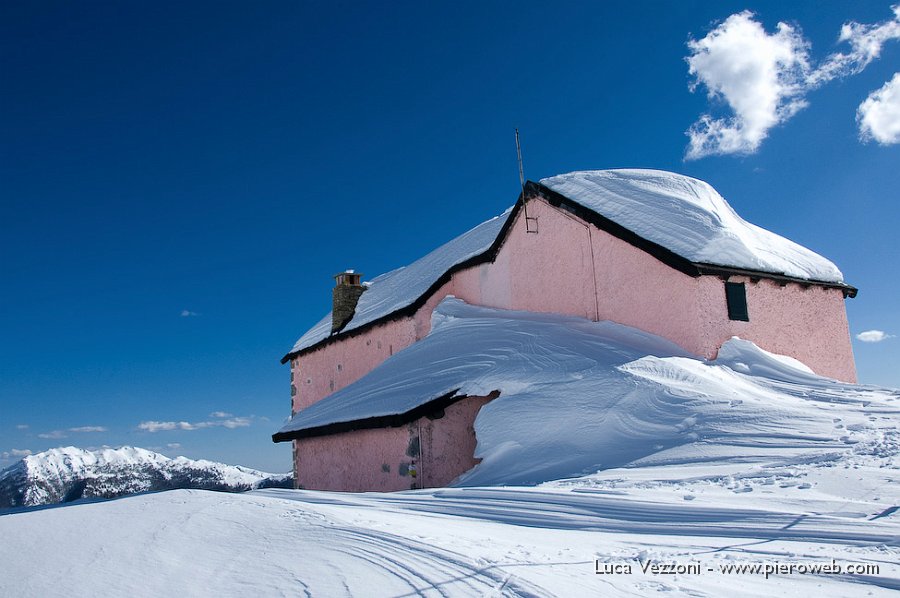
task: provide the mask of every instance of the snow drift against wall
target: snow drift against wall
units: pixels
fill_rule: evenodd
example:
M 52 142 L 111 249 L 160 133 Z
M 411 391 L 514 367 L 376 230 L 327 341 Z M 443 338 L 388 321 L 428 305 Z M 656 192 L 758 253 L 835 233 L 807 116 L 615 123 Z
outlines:
M 625 326 L 558 315 L 508 311 L 472 306 L 448 297 L 434 311 L 432 332 L 425 339 L 398 353 L 362 379 L 296 414 L 280 432 L 291 432 L 335 423 L 403 413 L 457 389 L 459 394 L 484 395 L 499 389 L 501 396 L 482 408 L 475 423 L 478 444 L 475 455 L 484 461 L 456 482 L 463 485 L 532 484 L 648 462 L 688 464 L 717 459 L 774 458 L 848 450 L 860 441 L 856 434 L 876 428 L 868 417 L 873 405 L 890 405 L 890 413 L 900 414 L 895 396 L 868 387 L 845 384 L 817 376 L 795 360 L 774 355 L 738 338 L 723 345 L 718 361 L 702 362 L 664 339 Z

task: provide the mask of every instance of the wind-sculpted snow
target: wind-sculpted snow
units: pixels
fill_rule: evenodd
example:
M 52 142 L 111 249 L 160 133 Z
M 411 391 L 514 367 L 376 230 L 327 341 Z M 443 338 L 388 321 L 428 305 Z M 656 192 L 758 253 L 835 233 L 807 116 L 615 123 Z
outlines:
M 595 323 L 580 318 L 499 310 L 470 306 L 454 298 L 447 298 L 434 311 L 430 336 L 403 351 L 399 352 L 358 382 L 299 412 L 281 431 L 285 432 L 346 421 L 403 413 L 456 389 L 462 394 L 485 395 L 498 388 L 504 396 L 523 396 L 543 386 L 558 384 L 567 386 L 584 378 L 592 369 L 621 364 L 651 352 L 662 351 L 667 355 L 685 355 L 684 351 L 666 341 L 634 329 L 607 322 Z M 584 383 L 603 383 L 598 378 Z
M 842 282 L 843 276 L 839 269 L 827 259 L 785 238 L 743 220 L 712 186 L 700 180 L 670 172 L 642 169 L 619 169 L 575 172 L 542 179 L 541 184 L 636 233 L 643 238 L 652 241 L 693 262 L 754 270 L 825 282 Z
M 534 484 L 639 464 L 674 464 L 805 458 L 848 453 L 865 444 L 896 437 L 896 419 L 900 414 L 896 394 L 882 389 L 841 383 L 817 376 L 795 360 L 763 351 L 749 342 L 734 338 L 723 345 L 719 360 L 705 363 L 663 339 L 622 325 L 561 316 L 475 307 L 449 297 L 435 309 L 430 336 L 390 358 L 362 379 L 298 413 L 281 431 L 288 431 L 405 412 L 452 391 L 469 395 L 486 395 L 498 389 L 500 396 L 482 408 L 475 422 L 481 464 L 457 480 L 456 485 Z

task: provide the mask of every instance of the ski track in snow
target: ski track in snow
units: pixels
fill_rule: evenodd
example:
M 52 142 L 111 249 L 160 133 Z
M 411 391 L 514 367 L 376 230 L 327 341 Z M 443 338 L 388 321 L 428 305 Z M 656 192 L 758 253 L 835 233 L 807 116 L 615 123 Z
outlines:
M 589 489 L 566 494 L 503 489 L 473 488 L 438 490 L 425 495 L 393 494 L 357 502 L 336 502 L 348 506 L 375 508 L 388 507 L 493 521 L 506 524 L 565 530 L 589 530 L 636 534 L 656 534 L 698 536 L 721 536 L 767 540 L 788 539 L 842 544 L 890 544 L 897 540 L 900 527 L 873 525 L 868 521 L 846 521 L 833 517 L 749 509 L 663 504 L 593 494 Z
M 628 597 L 666 589 L 683 595 L 718 596 L 740 582 L 740 595 L 765 595 L 777 587 L 808 595 L 877 595 L 899 589 L 900 521 L 893 513 L 874 520 L 811 513 L 764 508 L 760 501 L 747 508 L 735 497 L 730 505 L 715 497 L 706 504 L 646 499 L 639 489 L 614 492 L 588 488 L 504 488 L 444 488 L 388 494 L 342 494 L 310 491 L 262 490 L 236 496 L 200 491 L 176 491 L 0 516 L 0 536 L 21 540 L 0 544 L 0 596 L 136 595 L 229 596 L 572 596 L 589 592 Z M 639 573 L 640 560 L 700 562 L 707 566 L 745 562 L 829 562 L 832 557 L 841 562 L 880 563 L 879 576 L 797 575 L 765 579 L 759 575 L 732 576 L 721 574 L 655 576 Z M 638 572 L 631 575 L 595 575 L 594 559 L 632 564 Z

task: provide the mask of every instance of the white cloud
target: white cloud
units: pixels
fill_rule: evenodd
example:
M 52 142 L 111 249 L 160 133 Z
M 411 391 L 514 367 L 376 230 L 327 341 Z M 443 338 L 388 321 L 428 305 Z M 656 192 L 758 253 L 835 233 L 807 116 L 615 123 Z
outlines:
M 220 425 L 225 427 L 229 429 L 234 429 L 240 427 L 246 427 L 251 425 L 251 421 L 250 418 L 242 417 L 235 417 L 229 419 L 220 421 L 212 422 L 211 421 L 212 425 Z
M 894 338 L 894 335 L 887 334 L 883 331 L 879 330 L 867 330 L 856 335 L 856 338 L 861 341 L 866 342 L 875 343 L 883 341 L 889 338 Z
M 56 430 L 49 432 L 38 434 L 38 437 L 44 439 L 60 439 L 67 438 L 69 433 L 86 433 L 107 432 L 108 428 L 101 426 L 82 426 L 80 427 L 74 427 L 63 430 Z
M 688 45 L 692 55 L 687 58 L 690 74 L 696 77 L 690 89 L 705 85 L 710 100 L 723 99 L 735 114 L 730 118 L 717 118 L 705 113 L 688 131 L 690 142 L 686 157 L 692 159 L 718 154 L 746 154 L 756 151 L 770 129 L 791 117 L 806 105 L 802 98 L 804 81 L 809 71 L 807 42 L 789 25 L 780 22 L 775 33 L 769 35 L 748 10 L 731 16 L 700 40 L 689 40 Z
M 172 450 L 176 450 L 181 448 L 181 443 L 168 443 L 166 446 L 167 448 Z
M 25 430 L 29 429 L 29 425 L 25 424 L 18 424 L 17 426 L 16 424 L 16 429 L 21 430 Z
M 181 317 L 194 317 L 200 315 L 196 312 L 195 312 L 189 310 L 185 309 L 180 313 Z
M 732 15 L 701 39 L 687 42 L 692 55 L 687 57 L 689 73 L 695 77 L 691 85 L 691 91 L 704 84 L 709 100 L 724 100 L 733 114 L 719 119 L 704 113 L 686 132 L 690 139 L 685 159 L 697 159 L 712 155 L 755 153 L 772 128 L 787 121 L 807 105 L 805 93 L 836 78 L 858 73 L 880 56 L 883 45 L 890 40 L 900 39 L 900 4 L 892 7 L 893 19 L 873 25 L 850 22 L 843 26 L 838 41 L 851 44 L 850 51 L 830 54 L 817 68 L 810 67 L 809 44 L 797 29 L 783 22 L 778 23 L 775 33 L 768 34 L 751 12 L 746 11 Z M 863 132 L 878 140 L 877 134 L 885 132 L 885 116 L 870 129 L 863 128 Z M 888 108 L 876 99 L 872 103 L 874 108 Z M 867 122 L 860 119 L 861 127 Z
M 189 422 L 171 422 L 143 421 L 138 426 L 139 430 L 145 431 L 153 433 L 161 431 L 168 431 L 177 429 L 188 430 L 195 429 Z
M 209 416 L 213 418 L 226 418 L 233 417 L 233 414 L 227 412 L 219 411 L 215 411 L 209 414 Z
M 814 87 L 839 77 L 856 74 L 862 71 L 874 60 L 880 57 L 882 48 L 887 41 L 900 39 L 900 4 L 890 7 L 895 16 L 891 19 L 874 25 L 861 24 L 853 21 L 843 24 L 838 41 L 849 43 L 851 47 L 849 52 L 831 54 L 823 62 L 809 77 L 808 86 Z
M 172 421 L 167 422 L 149 421 L 144 421 L 137 425 L 138 429 L 144 431 L 152 433 L 163 431 L 181 430 L 186 431 L 190 431 L 215 427 L 224 427 L 228 429 L 251 426 L 252 418 L 246 417 L 231 417 L 227 419 L 220 419 L 209 421 L 194 422 L 194 423 L 183 421 L 176 422 Z
M 861 140 L 865 141 L 874 140 L 880 144 L 884 145 L 900 143 L 900 71 L 881 88 L 873 92 L 859 107 L 857 114 L 857 122 L 859 123 Z
M 31 450 L 25 449 L 12 449 L 9 451 L 5 451 L 0 454 L 0 458 L 6 460 L 12 458 L 19 459 L 33 454 Z
M 87 433 L 106 432 L 109 430 L 105 427 L 101 426 L 84 426 L 80 427 L 75 427 L 67 429 L 69 432 L 78 433 Z

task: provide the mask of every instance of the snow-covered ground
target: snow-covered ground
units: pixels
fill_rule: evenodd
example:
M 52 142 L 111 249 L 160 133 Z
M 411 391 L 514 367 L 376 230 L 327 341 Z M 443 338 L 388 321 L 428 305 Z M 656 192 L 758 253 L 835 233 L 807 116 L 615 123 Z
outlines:
M 897 540 L 900 528 L 894 516 L 873 519 L 872 509 L 854 501 L 828 514 L 818 514 L 800 489 L 773 485 L 771 496 L 757 490 L 753 495 L 716 492 L 707 472 L 688 471 L 704 479 L 695 484 L 682 477 L 679 488 L 651 488 L 622 480 L 610 488 L 460 488 L 385 494 L 345 494 L 267 489 L 239 495 L 182 490 L 0 517 L 0 595 L 9 596 L 501 596 L 645 596 L 667 591 L 696 596 L 856 596 L 887 595 L 900 588 Z M 879 571 L 860 574 L 800 573 L 773 575 L 727 572 L 726 567 L 743 565 L 813 567 L 832 565 L 876 565 Z M 668 567 L 697 567 L 697 572 L 662 573 Z M 847 473 L 832 480 L 861 478 Z
M 892 596 L 900 587 L 900 391 L 841 383 L 817 376 L 792 359 L 766 353 L 748 341 L 731 339 L 714 362 L 700 361 L 661 339 L 621 326 L 566 317 L 478 308 L 449 298 L 436 309 L 430 337 L 397 354 L 345 392 L 345 409 L 330 409 L 328 399 L 307 410 L 311 423 L 405 410 L 455 388 L 474 394 L 497 389 L 502 394 L 483 408 L 475 423 L 483 462 L 450 488 L 385 494 L 353 494 L 284 490 L 228 494 L 182 490 L 0 516 L 0 596 L 163 595 L 200 596 L 582 596 L 645 596 L 667 591 L 690 596 Z

